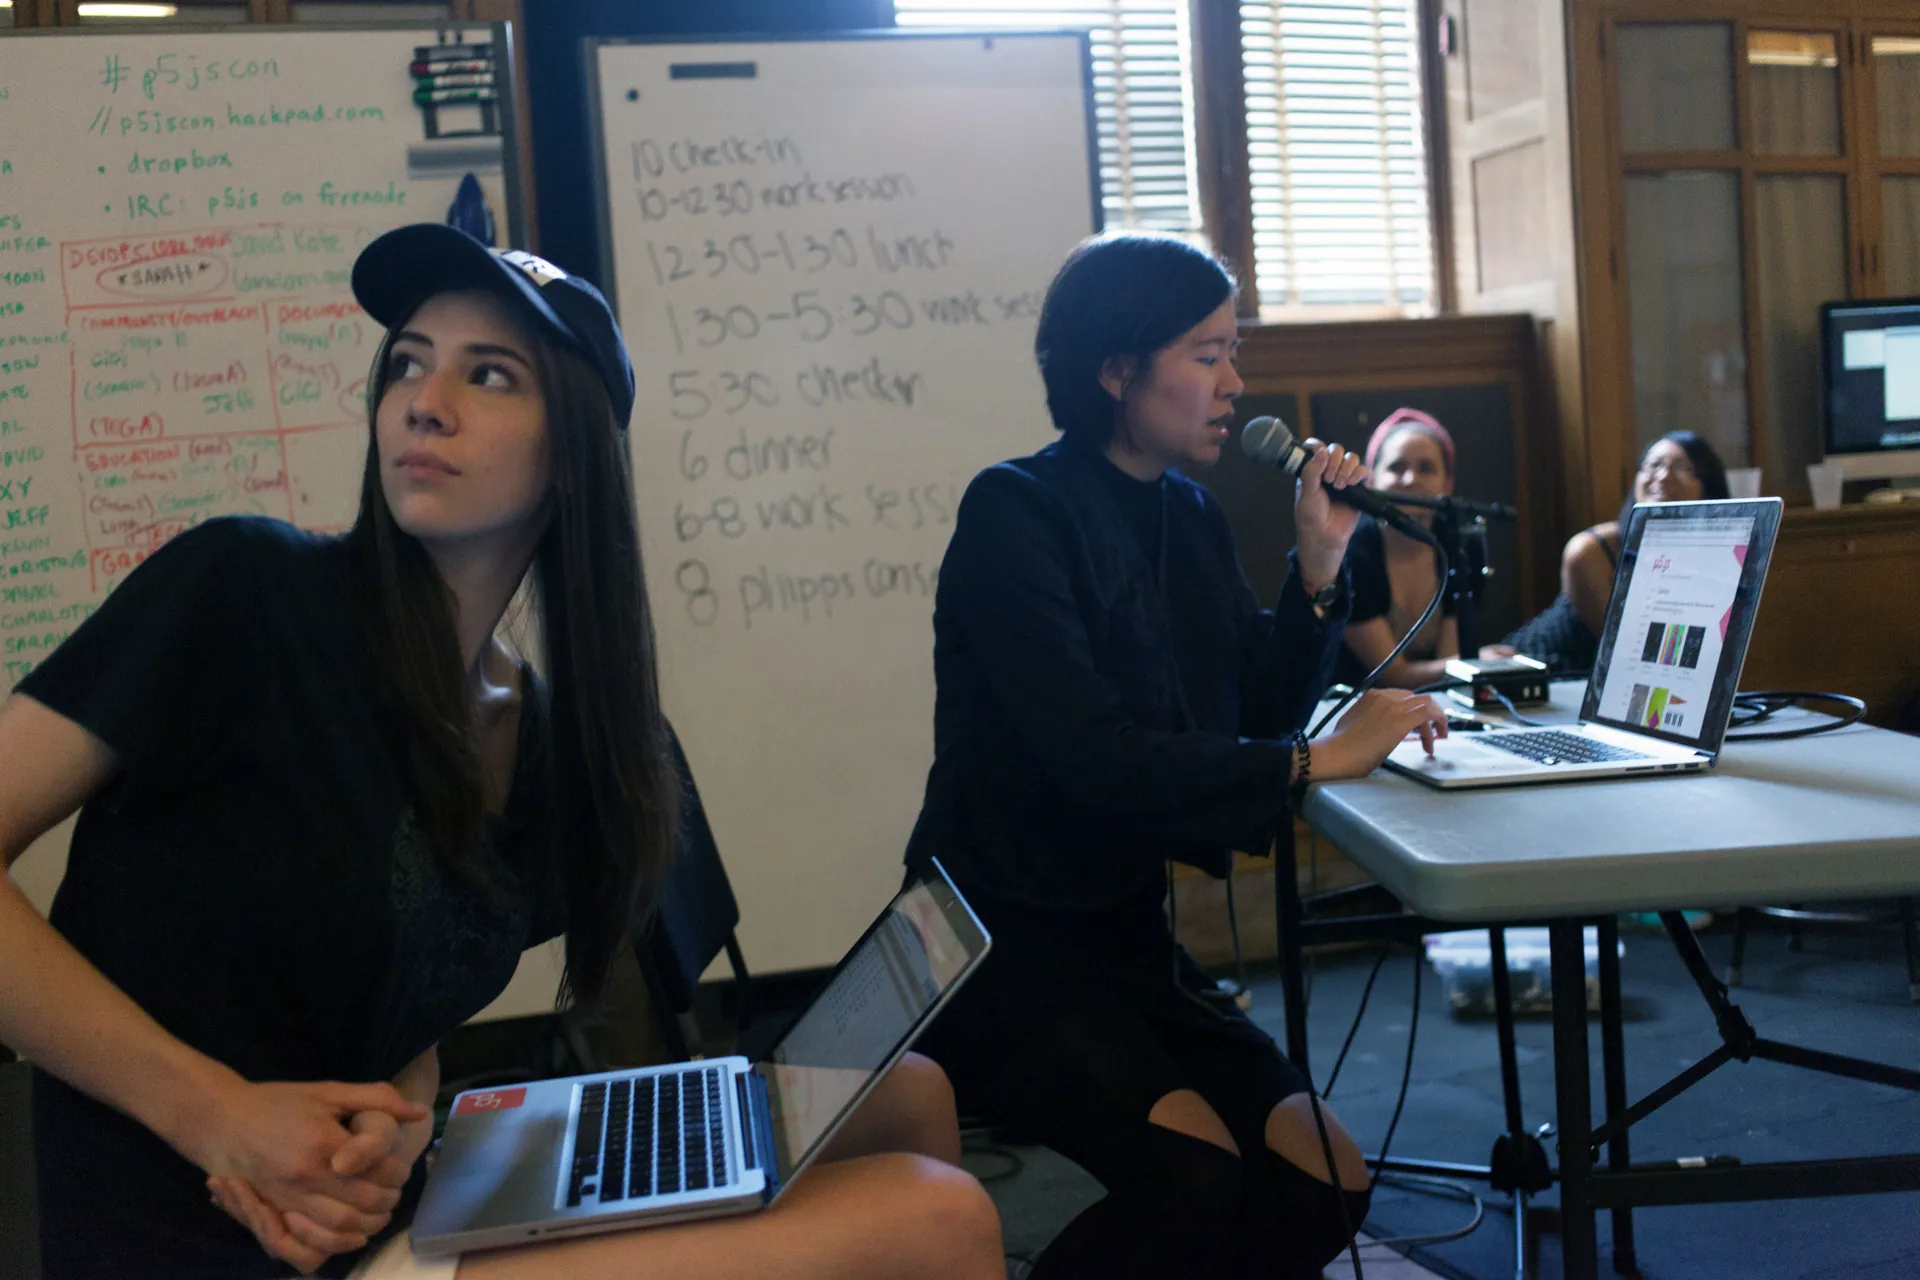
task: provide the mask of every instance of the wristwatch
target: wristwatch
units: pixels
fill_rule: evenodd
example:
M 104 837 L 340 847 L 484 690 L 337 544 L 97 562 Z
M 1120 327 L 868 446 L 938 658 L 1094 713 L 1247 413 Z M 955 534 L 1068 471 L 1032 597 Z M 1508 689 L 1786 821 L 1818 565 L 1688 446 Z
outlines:
M 1309 601 L 1317 617 L 1324 621 L 1335 602 L 1340 598 L 1341 579 L 1337 575 L 1335 579 L 1309 595 Z

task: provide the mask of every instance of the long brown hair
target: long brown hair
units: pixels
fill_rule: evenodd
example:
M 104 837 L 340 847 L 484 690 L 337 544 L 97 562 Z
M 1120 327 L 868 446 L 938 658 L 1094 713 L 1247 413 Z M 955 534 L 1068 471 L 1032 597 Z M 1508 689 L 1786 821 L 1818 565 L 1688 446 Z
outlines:
M 653 631 L 640 552 L 629 457 L 605 387 L 584 358 L 536 329 L 535 361 L 543 388 L 554 478 L 553 514 L 534 552 L 532 579 L 552 700 L 544 760 L 518 762 L 543 774 L 553 801 L 550 845 L 537 870 L 566 904 L 566 971 L 561 998 L 598 999 L 616 955 L 642 921 L 674 847 L 680 795 L 660 702 Z M 398 527 L 385 501 L 372 423 L 389 381 L 391 330 L 368 379 L 369 440 L 358 519 L 345 537 L 381 696 L 403 725 L 413 801 L 428 842 L 451 877 L 486 894 L 499 892 L 479 859 L 484 809 L 482 773 L 455 627 L 453 597 L 422 544 Z

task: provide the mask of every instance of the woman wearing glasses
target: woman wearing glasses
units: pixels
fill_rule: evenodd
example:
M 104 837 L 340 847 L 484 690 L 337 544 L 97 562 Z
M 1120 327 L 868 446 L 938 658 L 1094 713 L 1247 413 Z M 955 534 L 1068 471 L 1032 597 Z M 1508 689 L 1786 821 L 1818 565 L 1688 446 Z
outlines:
M 1675 431 L 1658 438 L 1641 458 L 1632 490 L 1617 519 L 1577 532 L 1564 547 L 1561 571 L 1562 592 L 1547 609 L 1497 644 L 1482 647 L 1483 657 L 1510 656 L 1517 651 L 1545 662 L 1556 672 L 1584 675 L 1592 666 L 1612 591 L 1624 527 L 1634 504 L 1726 498 L 1730 496 L 1724 465 L 1706 439 L 1690 431 Z

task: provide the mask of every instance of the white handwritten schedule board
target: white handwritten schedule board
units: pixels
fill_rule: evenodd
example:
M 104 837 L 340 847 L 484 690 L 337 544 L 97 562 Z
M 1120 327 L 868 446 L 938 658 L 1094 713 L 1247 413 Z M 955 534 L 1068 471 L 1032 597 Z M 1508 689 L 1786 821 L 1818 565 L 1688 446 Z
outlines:
M 1096 226 L 1085 45 L 1077 34 L 978 37 L 904 35 L 738 44 L 600 44 L 593 51 L 606 260 L 636 365 L 639 392 L 632 429 L 638 500 L 669 713 L 686 747 L 742 910 L 742 943 L 754 968 L 780 970 L 835 962 L 895 889 L 932 756 L 932 596 L 960 494 L 978 470 L 1053 439 L 1031 348 L 1043 290 L 1068 251 Z
M 411 221 L 445 220 L 463 172 L 476 172 L 502 238 L 510 236 L 517 185 L 497 103 L 415 103 L 417 47 L 466 44 L 508 76 L 505 30 L 482 24 L 450 29 L 99 31 L 0 37 L 0 674 L 9 689 L 74 629 L 133 567 L 172 536 L 215 515 L 254 512 L 315 529 L 343 529 L 354 517 L 366 445 L 365 378 L 381 332 L 352 302 L 348 274 L 359 248 L 383 230 Z M 22 862 L 23 880 L 42 903 L 64 864 L 64 831 L 46 839 L 47 855 Z

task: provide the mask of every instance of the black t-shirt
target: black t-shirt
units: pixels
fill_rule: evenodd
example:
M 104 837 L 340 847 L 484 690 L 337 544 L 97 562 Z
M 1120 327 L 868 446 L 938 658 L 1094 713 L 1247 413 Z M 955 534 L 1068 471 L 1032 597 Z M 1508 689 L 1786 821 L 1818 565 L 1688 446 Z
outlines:
M 1376 618 L 1387 617 L 1393 605 L 1382 528 L 1373 517 L 1362 515 L 1348 544 L 1345 560 L 1351 579 L 1352 604 L 1348 627 Z M 1369 672 L 1344 646 L 1336 666 L 1335 679 L 1356 686 Z M 1456 615 L 1456 602 L 1452 590 L 1443 595 L 1441 617 Z M 1413 658 L 1432 657 L 1431 647 L 1416 642 L 1406 655 Z M 1425 608 L 1426 600 L 1402 602 L 1403 608 L 1414 616 Z M 1435 573 L 1440 573 L 1440 557 L 1435 552 Z
M 495 902 L 449 879 L 426 843 L 410 802 L 404 736 L 381 702 L 353 606 L 343 545 L 271 520 L 217 519 L 173 539 L 138 569 L 17 690 L 89 729 L 116 752 L 119 772 L 81 811 L 51 922 L 84 955 L 173 1035 L 252 1080 L 385 1081 L 502 991 L 524 948 L 557 935 L 565 925 L 545 840 L 544 691 L 528 677 L 515 776 L 505 815 L 489 822 L 483 857 L 502 893 Z M 137 1124 L 42 1075 L 34 1103 L 45 1262 L 48 1278 L 107 1275 L 281 1275 L 247 1232 L 208 1203 L 202 1173 Z

